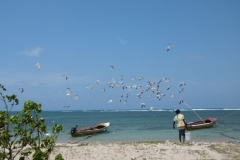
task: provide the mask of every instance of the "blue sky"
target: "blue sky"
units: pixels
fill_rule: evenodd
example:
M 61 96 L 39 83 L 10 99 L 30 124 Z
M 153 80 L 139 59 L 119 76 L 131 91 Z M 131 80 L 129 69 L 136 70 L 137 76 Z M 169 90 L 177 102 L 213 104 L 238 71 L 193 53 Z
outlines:
M 129 109 L 141 109 L 141 103 L 146 103 L 146 108 L 165 109 L 188 108 L 183 104 L 179 104 L 179 99 L 183 99 L 191 108 L 239 108 L 240 102 L 239 94 L 240 90 L 239 80 L 240 76 L 240 29 L 240 1 L 234 0 L 229 1 L 221 0 L 183 1 L 133 0 L 77 1 L 27 1 L 0 1 L 0 53 L 1 57 L 0 70 L 0 83 L 7 88 L 6 94 L 16 94 L 21 102 L 15 109 L 21 111 L 24 101 L 31 100 L 42 104 L 43 110 L 78 110 Z M 148 82 L 156 82 L 151 88 L 157 86 L 157 82 L 163 78 L 168 78 L 172 82 L 160 82 L 159 89 L 164 96 L 159 100 L 156 96 L 156 92 L 146 91 Z M 140 88 L 124 89 L 118 86 L 111 88 L 107 83 L 112 81 L 112 77 L 117 83 L 122 81 L 124 86 L 143 86 Z M 67 88 L 71 88 L 72 97 L 66 96 Z M 172 43 L 172 49 L 167 52 L 168 43 Z M 41 63 L 41 69 L 37 70 L 36 63 Z M 141 99 L 136 96 L 145 90 Z M 179 87 L 181 82 L 187 83 L 184 87 Z M 92 84 L 92 89 L 86 89 L 88 84 Z M 68 80 L 64 80 L 63 74 L 68 75 Z M 117 101 L 121 95 L 124 96 L 121 102 Z M 100 85 L 95 84 L 95 80 L 100 80 Z M 109 66 L 114 66 L 115 70 L 111 71 Z M 79 100 L 74 99 L 75 95 L 80 96 Z M 132 76 L 136 77 L 137 81 L 131 80 Z M 24 88 L 24 93 L 20 92 L 19 88 Z M 106 88 L 106 92 L 102 93 L 102 88 Z M 170 98 L 173 93 L 177 98 Z M 122 104 L 126 99 L 128 104 Z M 131 95 L 126 98 L 127 92 Z M 167 86 L 172 86 L 168 91 Z M 178 93 L 183 88 L 184 92 Z M 110 99 L 113 103 L 107 103 Z M 67 104 L 70 108 L 64 108 Z M 124 80 L 120 79 L 123 74 Z M 144 77 L 143 81 L 138 79 Z

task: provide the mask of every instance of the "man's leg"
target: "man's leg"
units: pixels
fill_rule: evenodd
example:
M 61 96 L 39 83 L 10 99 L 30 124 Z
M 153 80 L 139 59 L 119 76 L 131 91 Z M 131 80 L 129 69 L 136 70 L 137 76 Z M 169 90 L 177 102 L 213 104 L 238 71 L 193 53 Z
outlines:
M 185 141 L 185 129 L 182 130 L 183 140 L 183 144 Z
M 182 133 L 181 135 L 181 130 L 179 130 L 179 140 L 181 143 L 181 137 Z

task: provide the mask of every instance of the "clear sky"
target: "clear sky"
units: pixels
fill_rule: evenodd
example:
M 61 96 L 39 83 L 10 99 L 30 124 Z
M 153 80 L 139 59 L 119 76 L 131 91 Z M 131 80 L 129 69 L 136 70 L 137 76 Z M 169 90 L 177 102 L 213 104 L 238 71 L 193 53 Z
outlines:
M 86 110 L 125 109 L 141 109 L 141 103 L 146 103 L 146 108 L 165 109 L 188 108 L 183 104 L 179 104 L 179 99 L 183 99 L 191 108 L 240 108 L 240 82 L 240 1 L 236 0 L 203 0 L 199 1 L 183 0 L 164 1 L 160 0 L 98 0 L 80 1 L 76 0 L 66 1 L 61 0 L 49 1 L 45 0 L 37 1 L 0 1 L 0 83 L 7 88 L 6 94 L 16 94 L 21 102 L 15 109 L 21 111 L 24 101 L 31 100 L 42 104 L 43 110 Z M 166 94 L 160 100 L 156 97 L 157 92 L 152 92 L 162 78 L 167 78 L 170 82 L 165 82 L 165 79 L 159 85 L 160 94 Z M 137 89 L 133 88 L 122 89 L 123 86 L 135 86 L 143 86 Z M 112 88 L 107 85 L 111 82 L 113 77 L 116 85 Z M 71 88 L 72 96 L 67 96 L 67 88 Z M 147 92 L 148 82 L 155 82 Z M 168 43 L 172 44 L 172 49 L 167 51 Z M 37 69 L 36 63 L 40 63 L 41 69 Z M 183 87 L 179 86 L 181 82 L 187 83 Z M 95 84 L 95 80 L 100 80 L 100 85 Z M 122 86 L 117 86 L 117 82 L 123 82 Z M 92 89 L 87 88 L 88 83 L 92 85 Z M 75 95 L 79 96 L 79 100 L 74 99 Z M 115 66 L 115 70 L 111 71 L 111 66 Z M 23 94 L 18 88 L 24 88 Z M 122 94 L 122 101 L 117 101 Z M 64 74 L 68 75 L 68 80 L 65 79 Z M 102 88 L 106 88 L 106 92 L 102 92 Z M 143 91 L 140 98 L 136 97 Z M 134 75 L 137 80 L 131 80 Z M 178 92 L 184 87 L 184 92 Z M 170 98 L 173 93 L 176 98 Z M 131 94 L 127 99 L 126 93 Z M 70 108 L 63 108 L 69 104 Z M 167 86 L 172 86 L 168 91 Z M 124 80 L 120 79 L 123 74 Z M 144 77 L 143 81 L 138 79 Z M 123 103 L 126 99 L 127 105 Z M 107 102 L 112 99 L 112 103 Z

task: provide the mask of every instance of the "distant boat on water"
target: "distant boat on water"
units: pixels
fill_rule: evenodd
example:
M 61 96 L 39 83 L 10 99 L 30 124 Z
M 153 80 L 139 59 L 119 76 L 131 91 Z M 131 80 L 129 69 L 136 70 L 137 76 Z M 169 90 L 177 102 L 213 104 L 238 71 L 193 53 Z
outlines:
M 154 107 L 150 107 L 150 109 L 148 110 L 153 111 L 154 109 Z

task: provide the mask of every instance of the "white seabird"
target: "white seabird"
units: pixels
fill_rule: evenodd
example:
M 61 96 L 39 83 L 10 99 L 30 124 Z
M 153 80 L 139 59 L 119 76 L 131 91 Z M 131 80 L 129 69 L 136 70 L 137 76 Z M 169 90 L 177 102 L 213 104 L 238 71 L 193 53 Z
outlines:
M 92 89 L 92 88 L 91 84 L 88 84 L 86 88 L 88 89 Z
M 102 92 L 106 92 L 106 89 L 102 88 Z
M 132 76 L 131 80 L 136 80 L 136 77 L 134 76 Z
M 21 94 L 24 90 L 24 88 L 19 88 L 20 91 L 21 89 Z
M 114 100 L 109 100 L 108 103 L 112 103 L 113 101 Z
M 167 52 L 168 51 L 172 49 L 172 45 L 170 43 L 167 48 Z
M 145 103 L 141 103 L 141 108 L 145 107 L 147 105 Z
M 76 95 L 74 99 L 77 100 L 79 100 L 80 99 L 78 95 Z
M 100 80 L 95 81 L 96 84 L 99 85 L 100 84 Z
M 181 86 L 185 85 L 186 83 L 185 82 L 181 82 L 180 85 Z
M 61 75 L 64 76 L 67 81 L 68 77 L 68 76 L 64 74 L 65 75 Z
M 180 93 L 184 92 L 184 88 L 183 88 L 178 92 Z
M 179 104 L 183 103 L 185 101 L 183 99 L 179 99 Z
M 112 68 L 109 70 L 114 71 L 115 70 L 114 66 L 109 66 Z
M 36 65 L 39 71 L 41 69 L 41 67 L 40 63 L 36 63 L 35 67 Z
M 124 78 L 123 74 L 122 76 L 121 74 L 121 80 L 125 79 Z

